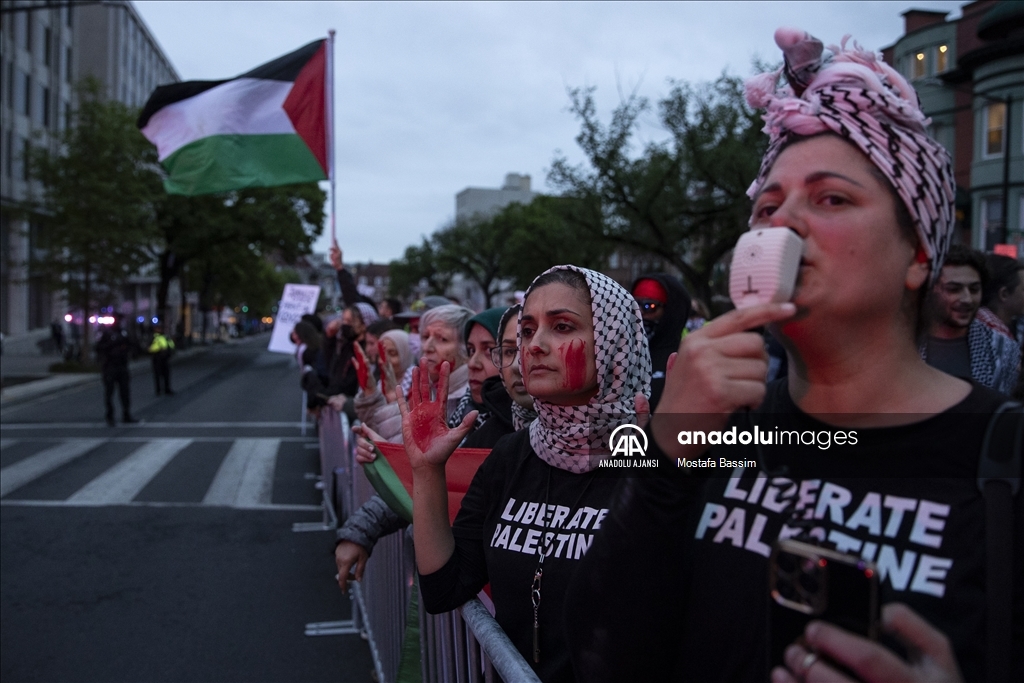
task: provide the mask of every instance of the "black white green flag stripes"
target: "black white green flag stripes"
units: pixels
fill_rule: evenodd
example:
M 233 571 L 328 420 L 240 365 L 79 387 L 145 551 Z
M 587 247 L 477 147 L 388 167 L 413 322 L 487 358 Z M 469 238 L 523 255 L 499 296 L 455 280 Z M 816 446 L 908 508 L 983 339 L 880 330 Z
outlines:
M 158 87 L 148 99 L 137 124 L 147 138 L 158 148 L 158 157 L 168 174 L 164 187 L 171 194 L 198 195 L 251 187 L 272 186 L 323 180 L 328 178 L 325 105 L 326 40 L 318 40 L 235 78 L 222 81 L 190 81 Z

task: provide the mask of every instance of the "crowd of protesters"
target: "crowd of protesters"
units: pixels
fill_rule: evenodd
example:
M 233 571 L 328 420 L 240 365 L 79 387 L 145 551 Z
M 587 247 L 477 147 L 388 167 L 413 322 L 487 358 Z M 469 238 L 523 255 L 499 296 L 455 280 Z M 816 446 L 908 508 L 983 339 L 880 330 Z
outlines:
M 476 312 L 437 296 L 407 312 L 397 300 L 374 303 L 357 291 L 336 247 L 331 252 L 346 308 L 329 323 L 311 315 L 295 327 L 310 410 L 326 404 L 358 421 L 358 461 L 375 459 L 375 442 L 402 443 L 412 466 L 415 559 L 425 608 L 432 613 L 455 609 L 489 584 L 496 620 L 543 681 L 707 680 L 838 681 L 1024 680 L 1024 496 L 1010 486 L 981 489 L 978 475 L 988 458 L 1018 468 L 1005 477 L 1019 486 L 1020 451 L 1021 347 L 1024 336 L 1024 269 L 1019 261 L 952 244 L 954 187 L 948 153 L 928 136 L 915 92 L 899 74 L 858 46 L 828 48 L 803 32 L 779 29 L 784 67 L 747 83 L 750 105 L 766 109 L 769 148 L 751 188 L 751 228 L 792 229 L 805 243 L 793 301 L 759 304 L 711 318 L 705 303 L 692 299 L 676 277 L 661 272 L 640 276 L 628 289 L 594 270 L 563 264 L 538 275 L 520 304 Z M 774 604 L 767 588 L 774 543 L 787 537 L 864 560 L 878 582 L 878 634 L 853 633 L 813 611 L 803 632 L 781 644 L 769 642 Z M 339 529 L 336 550 L 340 586 L 360 577 L 378 539 L 408 525 L 382 498 L 372 498 Z M 659 464 L 656 476 L 604 476 L 611 438 L 623 424 L 643 428 Z M 453 523 L 448 516 L 445 464 L 458 448 L 489 448 Z M 858 449 L 846 451 L 758 440 L 757 432 L 856 433 Z M 732 447 L 682 438 L 731 430 L 752 430 L 755 439 Z M 720 454 L 739 464 L 704 476 L 683 463 L 716 462 Z M 1012 420 L 1009 441 L 992 436 L 1004 411 Z M 988 542 L 1004 531 L 1014 544 Z

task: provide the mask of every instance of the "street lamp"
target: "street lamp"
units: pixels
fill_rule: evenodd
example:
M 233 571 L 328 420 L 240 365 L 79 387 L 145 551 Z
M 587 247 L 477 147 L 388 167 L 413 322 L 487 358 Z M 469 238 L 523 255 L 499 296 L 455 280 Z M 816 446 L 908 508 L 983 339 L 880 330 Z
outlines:
M 976 98 L 980 98 L 990 103 L 1004 105 L 1003 144 L 1003 168 L 1000 236 L 999 242 L 1004 243 L 1008 240 L 1009 180 L 1011 141 L 1011 119 L 1012 96 L 1008 94 L 1001 98 L 960 88 L 936 76 L 916 80 L 919 84 L 936 86 L 968 94 Z M 948 113 L 959 109 L 936 112 L 932 115 Z

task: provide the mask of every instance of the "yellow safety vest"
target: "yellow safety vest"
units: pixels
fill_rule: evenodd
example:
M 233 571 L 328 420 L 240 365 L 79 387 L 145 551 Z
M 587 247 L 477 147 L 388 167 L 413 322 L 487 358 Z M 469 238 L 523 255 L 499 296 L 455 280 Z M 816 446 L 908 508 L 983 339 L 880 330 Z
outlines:
M 174 343 L 164 335 L 160 334 L 154 335 L 153 341 L 149 348 L 149 353 L 153 354 L 168 350 L 174 350 Z

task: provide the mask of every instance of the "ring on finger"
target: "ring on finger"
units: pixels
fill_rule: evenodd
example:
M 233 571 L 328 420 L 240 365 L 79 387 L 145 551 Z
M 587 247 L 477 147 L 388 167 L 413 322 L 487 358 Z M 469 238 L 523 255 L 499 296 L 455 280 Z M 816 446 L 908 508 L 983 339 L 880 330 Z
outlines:
M 814 652 L 808 652 L 804 657 L 801 663 L 801 667 L 805 676 L 808 671 L 818 659 L 818 655 Z

